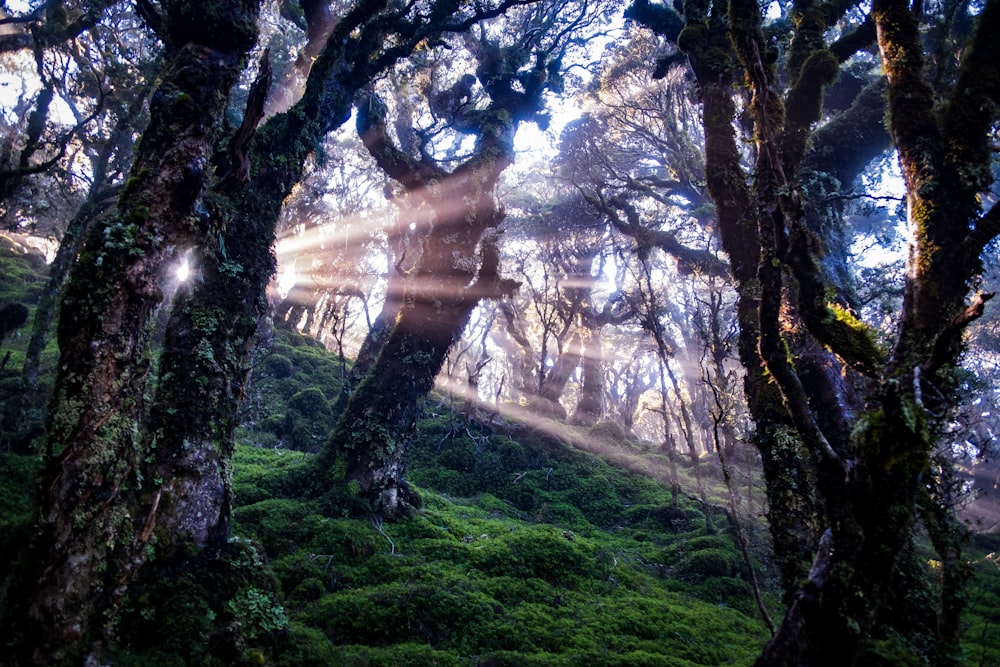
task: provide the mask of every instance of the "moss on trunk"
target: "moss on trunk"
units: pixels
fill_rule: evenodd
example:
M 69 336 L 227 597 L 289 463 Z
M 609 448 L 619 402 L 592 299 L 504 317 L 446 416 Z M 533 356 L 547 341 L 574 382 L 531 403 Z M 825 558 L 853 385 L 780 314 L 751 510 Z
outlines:
M 170 51 L 160 84 L 150 104 L 151 121 L 139 145 L 136 161 L 115 212 L 92 229 L 70 274 L 61 306 L 58 334 L 61 355 L 48 424 L 48 467 L 37 528 L 20 561 L 18 578 L 5 593 L 17 647 L 15 662 L 57 664 L 97 660 L 124 589 L 144 559 L 149 526 L 155 517 L 140 513 L 134 493 L 150 482 L 140 474 L 147 453 L 143 440 L 143 414 L 148 377 L 151 370 L 150 327 L 180 252 L 202 242 L 209 233 L 191 214 L 207 177 L 216 128 L 247 51 L 256 39 L 257 2 L 205 3 L 183 9 L 180 3 L 164 3 L 163 36 Z M 189 35 L 189 23 L 196 19 L 203 31 Z

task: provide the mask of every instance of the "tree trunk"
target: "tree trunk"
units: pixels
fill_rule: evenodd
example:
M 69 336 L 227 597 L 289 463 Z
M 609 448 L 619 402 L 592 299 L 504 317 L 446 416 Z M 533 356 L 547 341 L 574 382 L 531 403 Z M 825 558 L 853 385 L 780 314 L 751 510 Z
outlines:
M 110 182 L 109 169 L 113 157 L 117 169 L 125 171 L 131 161 L 135 143 L 133 136 L 140 130 L 138 114 L 152 91 L 152 83 L 140 88 L 131 100 L 130 108 L 136 111 L 121 116 L 93 162 L 92 182 L 86 198 L 65 229 L 55 256 L 49 267 L 47 283 L 36 305 L 31 333 L 22 368 L 22 382 L 24 389 L 20 407 L 22 436 L 18 439 L 24 452 L 35 434 L 32 426 L 39 427 L 41 420 L 37 415 L 45 401 L 37 387 L 42 354 L 50 338 L 52 324 L 56 316 L 56 306 L 63 284 L 93 221 L 107 213 L 114 203 L 115 191 Z
M 95 663 L 125 587 L 143 560 L 150 518 L 139 513 L 133 492 L 149 482 L 139 475 L 146 452 L 142 439 L 143 399 L 151 366 L 150 325 L 180 253 L 203 242 L 210 231 L 192 222 L 194 206 L 206 178 L 216 128 L 247 51 L 256 39 L 257 2 L 202 3 L 196 8 L 165 3 L 164 37 L 171 52 L 151 107 L 151 121 L 141 141 L 130 179 L 115 211 L 90 234 L 67 282 L 58 329 L 61 357 L 50 411 L 47 450 L 49 461 L 37 530 L 20 563 L 19 583 L 6 593 L 13 606 L 12 626 L 17 628 L 17 660 L 24 664 L 63 664 L 82 660 Z
M 962 330 L 980 314 L 989 295 L 980 295 L 970 307 L 965 304 L 968 283 L 979 270 L 979 256 L 986 240 L 999 232 L 994 210 L 980 218 L 978 194 L 992 180 L 985 141 L 993 116 L 981 113 L 982 100 L 1000 98 L 1000 85 L 980 73 L 1000 67 L 989 39 L 1000 26 L 1000 7 L 991 2 L 985 7 L 962 65 L 955 91 L 939 117 L 936 96 L 923 78 L 922 46 L 916 19 L 905 2 L 890 0 L 872 5 L 883 63 L 888 79 L 889 118 L 907 189 L 908 217 L 913 238 L 897 340 L 870 402 L 873 406 L 853 430 L 849 461 L 829 460 L 820 479 L 833 522 L 813 567 L 812 585 L 799 591 L 779 634 L 763 653 L 766 664 L 805 664 L 804 658 L 818 663 L 834 649 L 853 659 L 857 648 L 871 630 L 881 603 L 887 598 L 892 575 L 915 522 L 915 505 L 922 491 L 937 430 L 950 405 L 945 397 L 954 390 L 954 370 Z
M 604 384 L 603 350 L 600 327 L 596 327 L 590 330 L 584 341 L 581 361 L 582 377 L 579 399 L 572 418 L 573 423 L 586 426 L 592 426 L 601 420 L 604 416 Z
M 728 253 L 738 295 L 737 318 L 740 330 L 739 357 L 745 370 L 744 394 L 756 427 L 751 436 L 752 443 L 761 454 L 766 493 L 769 504 L 769 525 L 782 584 L 787 599 L 806 577 L 818 537 L 819 500 L 814 493 L 814 473 L 797 434 L 791 424 L 776 386 L 770 382 L 761 364 L 758 350 L 760 290 L 756 274 L 761 250 L 746 176 L 743 171 L 733 125 L 737 114 L 732 95 L 733 73 L 730 66 L 732 48 L 722 6 L 710 15 L 708 6 L 690 2 L 685 5 L 685 24 L 695 28 L 682 43 L 698 82 L 703 106 L 702 117 L 705 132 L 706 176 L 709 193 L 715 205 L 723 246 Z M 665 34 L 664 26 L 654 23 L 650 27 Z M 727 53 L 725 60 L 718 59 L 718 53 Z M 648 3 L 636 2 L 633 9 Z
M 317 460 L 319 479 L 329 479 L 330 471 L 343 471 L 346 481 L 356 483 L 358 492 L 370 505 L 371 510 L 385 517 L 394 517 L 413 501 L 403 480 L 409 435 L 418 417 L 420 401 L 429 392 L 453 343 L 459 338 L 476 304 L 484 297 L 498 295 L 498 253 L 489 239 L 481 245 L 482 236 L 499 224 L 500 216 L 493 198 L 493 188 L 501 172 L 510 162 L 510 144 L 514 128 L 510 122 L 498 123 L 499 131 L 484 134 L 474 155 L 450 174 L 423 163 L 415 163 L 389 143 L 383 118 L 372 111 L 381 108 L 377 99 L 363 104 L 358 123 L 363 140 L 381 167 L 425 201 L 427 220 L 421 225 L 419 254 L 405 281 L 400 311 L 364 381 L 349 397 L 334 431 Z M 325 493 L 329 484 L 320 482 L 316 492 Z
M 560 354 L 551 368 L 545 376 L 539 392 L 530 402 L 531 409 L 540 414 L 556 418 L 561 420 L 567 418 L 567 412 L 561 401 L 569 381 L 573 374 L 580 365 L 583 357 L 583 346 L 579 332 L 573 332 L 569 337 L 568 341 L 560 344 Z
M 683 33 L 649 13 L 645 19 L 686 50 L 699 82 L 708 151 L 708 181 L 739 292 L 740 356 L 747 371 L 746 394 L 757 428 L 754 440 L 763 457 L 775 544 L 791 603 L 779 630 L 758 661 L 761 665 L 854 664 L 879 620 L 878 613 L 894 592 L 893 580 L 914 528 L 916 503 L 938 426 L 946 415 L 961 331 L 980 314 L 990 294 L 965 304 L 966 290 L 985 244 L 1000 232 L 1000 214 L 995 209 L 980 217 L 977 196 L 993 182 L 986 139 L 993 119 L 981 111 L 1000 98 L 1000 83 L 982 73 L 999 67 L 986 38 L 1000 27 L 1000 7 L 991 2 L 983 10 L 970 48 L 963 54 L 959 79 L 951 99 L 943 107 L 922 77 L 922 48 L 916 18 L 905 1 L 887 0 L 872 7 L 888 84 L 890 121 L 906 184 L 910 224 L 914 238 L 895 348 L 886 356 L 849 312 L 851 285 L 838 265 L 821 261 L 826 230 L 811 224 L 800 169 L 813 126 L 819 119 L 821 93 L 840 65 L 864 40 L 861 27 L 828 50 L 822 38 L 833 17 L 798 6 L 788 61 L 790 88 L 785 101 L 779 98 L 757 4 L 740 0 L 711 15 L 702 3 L 687 2 Z M 734 109 L 726 86 L 729 69 L 722 52 L 736 55 L 749 90 L 757 153 L 752 180 L 742 171 L 732 137 Z M 796 555 L 805 553 L 816 525 L 826 525 L 806 581 L 798 585 Z M 852 387 L 838 379 L 854 369 L 864 376 Z M 632 12 L 650 12 L 649 3 L 636 1 Z M 858 155 L 831 163 L 835 171 Z M 782 543 L 782 527 L 794 538 Z M 817 487 L 820 495 L 800 491 Z

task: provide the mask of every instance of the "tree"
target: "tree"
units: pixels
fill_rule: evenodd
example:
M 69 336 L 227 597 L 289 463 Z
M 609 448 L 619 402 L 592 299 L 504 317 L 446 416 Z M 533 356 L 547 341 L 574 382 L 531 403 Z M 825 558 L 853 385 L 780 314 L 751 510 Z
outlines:
M 397 515 L 413 501 L 404 480 L 407 440 L 414 425 L 420 400 L 427 394 L 452 344 L 458 339 L 477 303 L 484 298 L 500 298 L 514 286 L 500 277 L 497 227 L 504 216 L 495 201 L 494 188 L 500 175 L 513 159 L 513 138 L 519 124 L 529 121 L 544 122 L 543 92 L 558 86 L 562 59 L 580 32 L 600 22 L 607 8 L 601 3 L 568 3 L 541 2 L 505 16 L 504 21 L 483 22 L 452 46 L 464 48 L 475 72 L 455 79 L 431 69 L 422 92 L 428 125 L 394 124 L 395 138 L 389 132 L 387 103 L 374 91 L 365 95 L 358 106 L 358 131 L 379 167 L 394 179 L 422 210 L 417 221 L 420 249 L 406 275 L 400 311 L 365 379 L 349 398 L 340 420 L 318 461 L 318 489 L 324 493 L 329 479 L 343 476 L 376 513 L 389 517 Z M 441 158 L 459 162 L 450 172 L 440 165 Z M 461 135 L 471 135 L 473 145 L 466 149 Z M 403 101 L 401 116 L 409 114 Z
M 387 2 L 356 2 L 341 16 L 318 59 L 313 63 L 302 98 L 289 109 L 256 128 L 264 102 L 251 93 L 244 121 L 228 141 L 227 158 L 212 193 L 204 199 L 209 221 L 224 233 L 197 247 L 190 258 L 199 279 L 178 293 L 167 326 L 156 403 L 150 408 L 156 454 L 150 463 L 150 474 L 170 482 L 146 491 L 144 505 L 154 515 L 164 504 L 168 510 L 159 542 L 170 551 L 183 551 L 186 546 L 217 547 L 228 535 L 232 454 L 241 398 L 249 368 L 249 353 L 268 307 L 266 290 L 274 272 L 273 244 L 284 201 L 302 177 L 304 168 L 326 135 L 347 119 L 355 93 L 423 42 L 445 32 L 462 32 L 482 18 L 498 15 L 517 0 L 461 10 L 454 1 L 442 0 L 428 17 L 411 7 L 403 11 Z
M 8 27 L 0 38 L 0 53 L 9 61 L 25 56 L 20 65 L 28 70 L 27 52 L 31 53 L 34 72 L 26 73 L 25 80 L 37 79 L 39 89 L 30 102 L 27 98 L 27 86 L 23 82 L 16 115 L 17 121 L 0 148 L 0 205 L 5 215 L 9 214 L 10 199 L 29 177 L 48 171 L 65 159 L 73 141 L 103 113 L 106 102 L 102 69 L 98 62 L 91 63 L 77 47 L 77 40 L 99 43 L 104 40 L 90 36 L 88 40 L 82 39 L 105 18 L 105 11 L 112 15 L 112 22 L 120 18 L 121 12 L 111 8 L 122 3 L 113 0 L 85 3 L 65 3 L 60 0 L 50 0 L 23 14 L 8 16 L 3 10 L 0 21 Z M 57 101 L 65 102 L 77 121 L 62 128 L 50 119 Z M 76 65 L 84 73 L 71 79 L 68 74 Z M 80 108 L 75 101 L 81 97 L 89 103 Z M 98 47 L 96 51 L 105 57 L 104 49 Z M 113 105 L 115 96 L 111 93 L 109 102 Z
M 794 4 L 789 22 L 763 25 L 758 4 L 740 1 L 727 4 L 687 2 L 681 15 L 663 4 L 634 1 L 628 16 L 647 25 L 686 55 L 698 83 L 706 141 L 706 179 L 739 293 L 740 357 L 747 373 L 746 390 L 768 486 L 772 531 L 791 603 L 777 633 L 765 648 L 758 664 L 851 664 L 859 660 L 878 625 L 906 624 L 902 617 L 892 618 L 893 581 L 907 565 L 904 555 L 918 519 L 950 549 L 955 547 L 925 499 L 937 489 L 930 455 L 955 401 L 957 364 L 966 327 L 982 313 L 990 293 L 967 294 L 980 270 L 982 251 L 1000 230 L 997 207 L 981 210 L 981 195 L 993 185 L 988 139 L 996 117 L 998 61 L 986 44 L 1000 19 L 1000 3 L 966 6 L 941 20 L 895 0 L 874 3 L 868 16 L 838 5 Z M 837 209 L 824 208 L 823 186 L 843 194 L 879 150 L 883 109 L 887 109 L 892 141 L 903 171 L 911 242 L 897 331 L 888 350 L 878 344 L 873 330 L 854 315 L 853 284 L 840 265 L 847 242 Z M 829 118 L 822 113 L 823 94 L 850 58 L 862 58 L 877 36 L 879 61 L 885 73 L 886 108 L 878 80 L 858 89 L 851 102 Z M 941 617 L 931 649 L 939 662 L 953 661 L 958 576 L 946 574 Z M 925 21 L 963 45 L 955 67 L 926 61 L 919 26 Z M 736 127 L 749 118 L 755 150 L 747 168 L 736 144 Z M 817 495 L 798 493 L 786 481 L 811 471 L 815 474 Z M 806 577 L 795 563 L 807 549 L 814 554 Z M 738 83 L 746 115 L 741 117 L 730 91 Z M 953 30 L 974 23 L 967 36 Z
M 97 2 L 78 8 L 75 3 L 49 2 L 25 14 L 6 17 L 7 32 L 0 44 L 6 66 L 23 68 L 21 90 L 11 126 L 6 128 L 0 156 L 0 210 L 6 228 L 59 241 L 59 247 L 49 268 L 49 280 L 33 315 L 31 339 L 22 371 L 23 391 L 19 407 L 9 409 L 6 415 L 16 448 L 26 452 L 40 429 L 44 400 L 37 386 L 42 353 L 51 333 L 58 291 L 81 244 L 89 223 L 112 207 L 133 159 L 136 140 L 147 120 L 146 102 L 154 87 L 152 80 L 158 66 L 159 43 L 141 27 L 141 19 L 123 2 Z M 29 101 L 29 93 L 37 87 L 39 92 Z
M 17 623 L 19 661 L 73 660 L 78 655 L 98 656 L 130 579 L 154 548 L 163 563 L 227 543 L 230 506 L 229 475 L 237 410 L 248 367 L 248 352 L 267 306 L 264 292 L 273 272 L 272 244 L 282 204 L 325 135 L 346 120 L 355 92 L 419 45 L 444 32 L 459 32 L 529 0 L 504 0 L 470 6 L 449 0 L 401 8 L 392 3 L 367 0 L 347 7 L 310 71 L 304 95 L 293 107 L 259 128 L 267 85 L 266 51 L 241 124 L 216 142 L 216 131 L 245 52 L 255 39 L 255 6 L 247 4 L 225 10 L 212 4 L 138 3 L 138 10 L 169 47 L 166 68 L 132 172 L 115 212 L 89 235 L 64 295 L 59 328 L 63 358 L 49 425 L 50 481 L 38 532 L 21 559 L 21 571 L 8 579 L 5 608 Z M 175 292 L 164 336 L 153 403 L 146 405 L 145 387 L 151 370 L 150 323 L 165 294 L 174 263 L 186 260 L 197 278 Z M 52 629 L 32 645 L 27 626 L 39 619 Z M 219 52 L 219 63 L 207 73 L 198 57 Z M 41 577 L 42 590 L 30 592 Z
M 142 438 L 143 398 L 151 366 L 150 325 L 164 297 L 171 270 L 182 249 L 201 243 L 212 231 L 192 222 L 193 209 L 207 177 L 207 167 L 228 95 L 257 36 L 257 2 L 202 4 L 196 9 L 185 3 L 165 3 L 156 27 L 169 52 L 131 175 L 113 213 L 91 232 L 70 275 L 62 302 L 58 330 L 61 358 L 50 411 L 46 446 L 50 464 L 37 528 L 22 559 L 19 580 L 5 591 L 9 625 L 19 633 L 18 660 L 42 664 L 97 659 L 125 586 L 143 559 L 155 515 L 141 513 L 137 498 L 143 487 L 142 468 L 149 452 Z

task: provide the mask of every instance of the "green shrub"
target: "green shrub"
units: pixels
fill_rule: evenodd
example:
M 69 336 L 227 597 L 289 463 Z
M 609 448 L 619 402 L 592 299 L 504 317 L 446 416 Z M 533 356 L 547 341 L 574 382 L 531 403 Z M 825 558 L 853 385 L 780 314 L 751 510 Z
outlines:
M 263 366 L 263 370 L 275 378 L 281 379 L 290 377 L 294 371 L 293 364 L 289 358 L 280 354 L 271 354 L 265 360 Z
M 282 435 L 284 433 L 286 426 L 286 418 L 284 413 L 279 413 L 270 415 L 261 422 L 261 428 L 278 436 Z
M 331 644 L 326 636 L 320 630 L 295 622 L 291 622 L 288 630 L 276 653 L 276 664 L 280 667 L 326 667 L 343 664 L 340 659 L 340 652 Z
M 381 648 L 354 646 L 338 648 L 336 661 L 329 663 L 346 667 L 420 667 L 432 665 L 436 667 L 456 667 L 460 665 L 469 665 L 468 660 L 461 657 L 454 652 L 439 650 L 421 643 L 404 643 Z
M 596 564 L 592 556 L 586 553 L 574 535 L 568 531 L 560 531 L 548 526 L 530 526 L 481 541 L 471 555 L 472 565 L 487 575 L 531 579 L 540 579 L 554 585 L 573 587 L 593 575 Z
M 287 402 L 288 407 L 297 411 L 304 416 L 312 418 L 320 418 L 329 416 L 330 412 L 327 398 L 321 389 L 315 387 L 311 387 L 293 395 Z
M 721 577 L 731 577 L 737 575 L 742 568 L 742 563 L 739 555 L 728 549 L 718 548 L 694 550 L 680 565 L 680 571 L 686 576 L 696 578 Z
M 326 587 L 321 579 L 314 577 L 309 577 L 301 581 L 294 589 L 289 596 L 290 601 L 305 603 L 314 602 L 327 593 Z

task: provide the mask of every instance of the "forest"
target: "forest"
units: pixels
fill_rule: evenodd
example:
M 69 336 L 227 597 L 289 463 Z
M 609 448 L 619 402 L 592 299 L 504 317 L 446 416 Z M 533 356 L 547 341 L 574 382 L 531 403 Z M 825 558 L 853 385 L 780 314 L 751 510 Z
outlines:
M 0 0 L 0 665 L 219 665 L 980 666 L 1000 664 L 1000 306 L 1000 52 L 1000 0 Z

